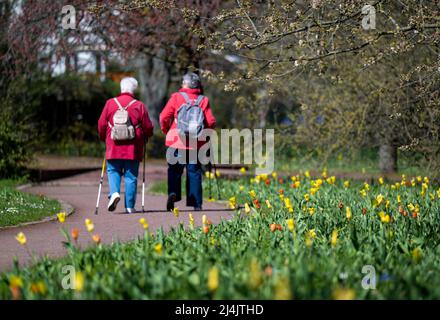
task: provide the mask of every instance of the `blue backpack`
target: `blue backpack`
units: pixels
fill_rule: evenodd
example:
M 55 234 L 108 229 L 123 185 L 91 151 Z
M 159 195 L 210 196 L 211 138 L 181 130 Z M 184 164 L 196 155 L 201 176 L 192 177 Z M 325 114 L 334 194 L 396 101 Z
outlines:
M 201 134 L 204 127 L 204 113 L 200 105 L 205 96 L 199 95 L 196 100 L 191 101 L 188 95 L 184 92 L 180 92 L 183 97 L 184 97 L 185 101 L 179 108 L 177 112 L 177 120 L 176 118 L 178 132 L 182 137 L 191 138 L 198 138 Z

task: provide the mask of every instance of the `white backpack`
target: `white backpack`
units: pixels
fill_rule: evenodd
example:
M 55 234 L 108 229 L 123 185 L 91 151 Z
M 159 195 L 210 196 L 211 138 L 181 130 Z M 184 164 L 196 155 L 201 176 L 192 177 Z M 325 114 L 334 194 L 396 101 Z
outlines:
M 118 110 L 115 113 L 113 117 L 113 126 L 109 121 L 108 124 L 111 129 L 111 136 L 112 140 L 117 141 L 122 141 L 131 140 L 135 138 L 135 128 L 138 128 L 139 126 L 134 127 L 129 116 L 127 109 L 138 100 L 131 101 L 124 109 L 121 105 L 117 98 L 114 98 L 114 100 L 118 106 Z

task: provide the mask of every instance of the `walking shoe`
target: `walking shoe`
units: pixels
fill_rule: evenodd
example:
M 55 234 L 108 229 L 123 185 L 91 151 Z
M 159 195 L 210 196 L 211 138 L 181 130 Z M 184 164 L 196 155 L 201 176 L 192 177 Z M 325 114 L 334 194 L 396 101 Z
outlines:
M 111 195 L 108 205 L 108 211 L 114 211 L 116 209 L 117 205 L 120 200 L 120 194 L 117 192 L 116 192 Z
M 135 213 L 138 211 L 134 208 L 126 208 L 126 213 L 128 214 Z
M 176 194 L 173 193 L 168 196 L 166 207 L 167 205 L 167 211 L 173 211 L 174 207 L 174 204 L 176 200 Z
M 201 206 L 199 207 L 194 207 L 194 211 L 202 211 L 202 207 Z

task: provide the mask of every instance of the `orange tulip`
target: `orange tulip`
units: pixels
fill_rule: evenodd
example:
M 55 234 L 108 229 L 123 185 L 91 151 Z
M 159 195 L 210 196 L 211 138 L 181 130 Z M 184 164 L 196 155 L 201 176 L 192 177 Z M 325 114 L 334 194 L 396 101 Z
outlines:
M 270 225 L 270 228 L 271 232 L 275 232 L 275 231 L 277 227 L 277 225 L 273 223 Z
M 271 266 L 267 266 L 265 269 L 265 271 L 264 271 L 267 276 L 271 277 L 273 273 L 273 268 Z
M 208 234 L 208 233 L 210 229 L 209 225 L 205 225 L 204 227 L 203 225 L 203 232 L 204 234 Z
M 71 236 L 74 241 L 77 241 L 79 234 L 79 230 L 77 228 L 73 228 L 71 231 Z
M 96 234 L 92 236 L 93 241 L 97 244 L 100 244 L 101 242 L 101 238 L 99 234 Z
M 13 300 L 20 300 L 21 298 L 21 289 L 18 287 L 12 286 L 14 287 L 10 287 L 10 289 L 11 295 Z

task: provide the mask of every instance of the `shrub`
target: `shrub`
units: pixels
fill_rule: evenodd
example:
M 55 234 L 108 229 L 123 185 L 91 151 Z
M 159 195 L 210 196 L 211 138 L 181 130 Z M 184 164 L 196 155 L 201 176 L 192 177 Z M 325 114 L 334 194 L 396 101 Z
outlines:
M 30 135 L 31 127 L 24 123 L 18 114 L 15 114 L 11 106 L 7 101 L 0 108 L 0 178 L 14 177 L 23 176 L 25 163 L 31 159 L 31 147 L 33 143 Z

